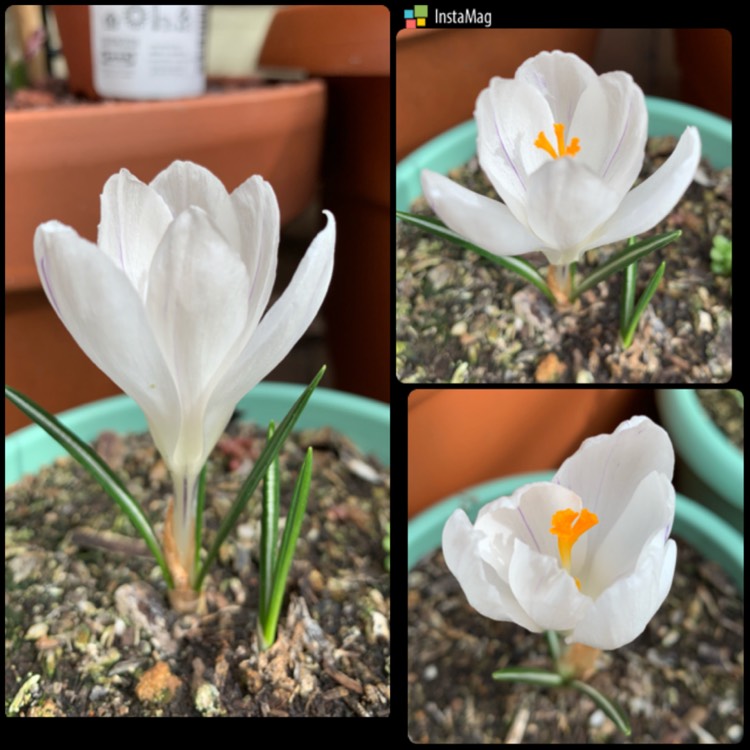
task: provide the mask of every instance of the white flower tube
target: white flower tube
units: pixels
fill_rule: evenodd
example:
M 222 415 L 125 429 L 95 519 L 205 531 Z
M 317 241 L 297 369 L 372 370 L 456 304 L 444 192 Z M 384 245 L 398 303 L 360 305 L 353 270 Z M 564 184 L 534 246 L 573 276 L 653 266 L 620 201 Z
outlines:
M 647 113 L 644 95 L 629 74 L 620 71 L 597 76 L 590 66 L 572 53 L 543 52 L 522 64 L 513 79 L 493 78 L 488 88 L 480 93 L 475 108 L 479 163 L 504 203 L 475 194 L 437 173 L 422 170 L 422 186 L 426 200 L 443 222 L 466 239 L 500 256 L 513 256 L 537 250 L 543 252 L 552 265 L 567 265 L 581 258 L 586 250 L 635 236 L 655 226 L 668 214 L 693 180 L 702 149 L 697 128 L 687 127 L 672 155 L 655 174 L 631 190 L 642 166 L 647 136 Z
M 447 521 L 443 534 L 443 550 L 447 566 L 458 580 L 470 604 L 482 615 L 498 620 L 514 622 L 533 632 L 552 630 L 564 633 L 568 641 L 602 649 L 615 649 L 628 643 L 641 634 L 666 597 L 673 581 L 676 559 L 676 543 L 669 538 L 675 511 L 675 494 L 671 482 L 674 466 L 674 452 L 667 433 L 646 417 L 635 417 L 621 424 L 613 434 L 589 438 L 559 469 L 552 481 L 527 485 L 482 507 L 473 526 L 463 510 L 456 510 Z
M 174 479 L 176 497 L 172 522 L 176 555 L 184 571 L 192 571 L 196 482 L 201 469 L 229 420 L 236 403 L 285 357 L 313 320 L 324 299 L 332 274 L 335 233 L 335 218 L 326 210 L 327 225 L 314 239 L 286 291 L 264 315 L 275 279 L 279 236 L 279 207 L 271 186 L 259 176 L 251 177 L 230 194 L 211 172 L 192 163 L 176 161 L 146 186 L 125 169 L 109 178 L 103 189 L 97 245 L 82 238 L 72 229 L 52 220 L 37 228 L 33 247 L 43 287 L 57 314 L 88 357 L 143 408 L 155 442 Z

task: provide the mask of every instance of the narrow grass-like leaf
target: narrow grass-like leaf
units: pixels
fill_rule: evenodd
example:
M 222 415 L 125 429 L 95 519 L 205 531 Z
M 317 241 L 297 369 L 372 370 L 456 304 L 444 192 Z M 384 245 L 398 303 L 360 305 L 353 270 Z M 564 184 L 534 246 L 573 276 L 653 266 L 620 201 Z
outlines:
M 655 292 L 665 272 L 666 263 L 664 260 L 657 269 L 651 279 L 647 287 L 642 294 L 636 306 L 629 324 L 626 330 L 622 335 L 623 347 L 628 348 L 632 343 L 636 329 L 640 318 Z
M 626 247 L 614 255 L 605 263 L 583 280 L 577 287 L 575 291 L 575 298 L 579 297 L 581 293 L 595 286 L 609 276 L 620 271 L 632 263 L 661 248 L 678 238 L 681 234 L 681 230 L 674 231 L 651 237 Z
M 263 497 L 261 527 L 259 569 L 260 573 L 259 602 L 259 616 L 261 621 L 265 622 L 272 590 L 278 532 L 280 496 L 280 463 L 278 453 L 267 469 L 263 489 Z M 273 436 L 275 427 L 273 420 L 269 425 L 267 436 L 269 442 Z
M 200 562 L 200 553 L 202 545 L 202 527 L 205 504 L 206 476 L 207 468 L 208 463 L 206 463 L 200 473 L 197 494 L 195 532 L 195 554 L 193 570 L 193 577 L 197 575 Z
M 447 240 L 464 248 L 480 255 L 486 259 L 522 276 L 525 280 L 537 287 L 551 302 L 556 303 L 554 295 L 541 275 L 535 267 L 526 261 L 514 256 L 500 257 L 464 238 L 449 228 L 438 219 L 409 213 L 401 211 L 396 211 L 397 218 L 405 222 L 416 226 L 425 231 Z
M 564 679 L 560 674 L 546 670 L 527 667 L 509 667 L 492 673 L 493 679 L 497 681 L 514 682 L 519 682 L 548 687 L 560 686 L 564 684 Z
M 146 543 L 157 562 L 168 587 L 173 589 L 173 580 L 168 568 L 161 546 L 147 517 L 139 505 L 128 493 L 120 479 L 94 450 L 52 415 L 28 397 L 7 385 L 4 388 L 6 397 L 55 440 L 94 478 L 125 514 Z
M 631 319 L 635 302 L 635 296 L 637 276 L 637 260 L 629 265 L 624 269 L 622 290 L 621 291 L 620 314 L 620 330 L 621 336 L 624 336 Z M 631 237 L 628 241 L 627 246 L 630 247 L 635 243 L 635 238 Z
M 550 653 L 555 664 L 557 666 L 560 656 L 561 651 L 560 647 L 559 638 L 557 632 L 550 630 L 545 631 L 545 635 Z
M 308 448 L 305 458 L 296 482 L 273 574 L 273 587 L 265 618 L 260 624 L 262 629 L 262 641 L 261 645 L 263 649 L 270 647 L 275 641 L 278 620 L 288 574 L 294 554 L 306 508 L 310 489 L 313 453 L 312 448 Z
M 578 680 L 572 680 L 569 684 L 592 699 L 626 736 L 630 736 L 631 732 L 631 727 L 628 719 L 623 710 L 615 701 L 611 700 L 594 688 L 588 684 Z
M 323 366 L 311 383 L 297 400 L 274 433 L 273 437 L 267 444 L 241 488 L 230 510 L 221 525 L 202 565 L 194 586 L 195 590 L 200 590 L 204 578 L 210 565 L 216 557 L 220 547 L 236 523 L 242 511 L 260 482 L 272 460 L 279 452 L 325 372 L 327 367 Z

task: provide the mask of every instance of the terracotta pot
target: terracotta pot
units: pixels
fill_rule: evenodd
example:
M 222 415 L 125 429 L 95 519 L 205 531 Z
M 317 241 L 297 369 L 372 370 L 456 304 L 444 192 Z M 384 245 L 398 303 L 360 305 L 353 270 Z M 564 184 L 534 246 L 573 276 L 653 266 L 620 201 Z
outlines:
M 33 235 L 38 224 L 54 218 L 75 228 L 82 236 L 95 240 L 99 214 L 99 196 L 106 179 L 124 166 L 146 182 L 176 159 L 192 160 L 209 168 L 231 191 L 251 174 L 262 174 L 273 186 L 279 199 L 282 223 L 306 209 L 317 187 L 326 103 L 325 83 L 316 79 L 307 82 L 251 88 L 187 99 L 153 102 L 111 102 L 6 113 L 6 381 L 20 386 L 52 412 L 117 392 L 85 358 L 65 332 L 41 291 L 33 258 Z M 6 408 L 6 430 L 15 429 L 26 422 Z M 65 370 L 48 373 L 47 362 L 66 362 Z
M 280 9 L 271 23 L 259 61 L 261 66 L 300 68 L 313 75 L 323 77 L 328 85 L 329 103 L 323 164 L 324 191 L 323 204 L 335 213 L 338 227 L 337 252 L 332 285 L 325 303 L 326 316 L 332 323 L 328 339 L 337 387 L 384 401 L 389 400 L 390 364 L 390 16 L 386 6 L 297 6 Z
M 464 488 L 498 476 L 559 467 L 563 460 L 574 453 L 587 436 L 613 431 L 620 422 L 634 414 L 648 414 L 654 411 L 651 393 L 632 389 L 517 389 L 471 390 L 425 389 L 411 392 L 408 405 L 408 488 L 410 517 L 443 498 Z
M 62 42 L 63 51 L 68 69 L 68 85 L 71 92 L 83 95 L 93 99 L 100 98 L 94 89 L 93 82 L 90 27 L 89 5 L 72 5 L 68 6 L 52 5 L 53 10 Z
M 732 35 L 728 29 L 675 29 L 677 55 L 681 74 L 680 87 L 682 100 L 712 111 L 731 119 L 732 83 Z
M 477 96 L 486 87 L 493 76 L 512 77 L 521 63 L 541 51 L 558 49 L 576 54 L 590 63 L 592 59 L 599 29 L 457 29 L 435 30 L 416 29 L 400 31 L 397 36 L 396 57 L 396 159 L 399 160 L 429 139 L 472 116 Z

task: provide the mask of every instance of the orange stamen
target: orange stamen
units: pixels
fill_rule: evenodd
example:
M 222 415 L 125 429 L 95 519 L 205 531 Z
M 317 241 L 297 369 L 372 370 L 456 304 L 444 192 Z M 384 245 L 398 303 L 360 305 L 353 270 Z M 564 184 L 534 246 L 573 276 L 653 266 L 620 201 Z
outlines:
M 562 566 L 570 573 L 570 560 L 572 547 L 579 538 L 583 534 L 598 523 L 598 516 L 584 508 L 578 513 L 570 508 L 558 511 L 552 515 L 550 532 L 558 537 L 558 548 Z M 580 591 L 580 584 L 576 578 L 577 585 Z
M 575 156 L 580 150 L 580 141 L 578 137 L 572 138 L 568 146 L 565 145 L 565 126 L 561 123 L 554 123 L 554 128 L 557 144 L 557 152 L 547 138 L 543 131 L 540 131 L 534 145 L 539 148 L 545 151 L 554 159 L 564 156 Z

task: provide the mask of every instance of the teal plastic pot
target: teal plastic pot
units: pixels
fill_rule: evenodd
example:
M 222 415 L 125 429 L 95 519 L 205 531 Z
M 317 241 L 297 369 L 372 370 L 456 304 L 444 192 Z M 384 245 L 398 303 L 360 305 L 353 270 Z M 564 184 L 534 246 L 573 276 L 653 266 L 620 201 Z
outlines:
M 409 522 L 408 533 L 408 564 L 409 570 L 420 560 L 441 546 L 442 530 L 450 514 L 457 508 L 464 508 L 473 523 L 480 507 L 497 498 L 510 495 L 517 488 L 527 483 L 552 480 L 553 472 L 523 474 L 492 481 L 474 486 L 435 505 Z M 744 548 L 742 535 L 708 509 L 678 494 L 673 534 L 679 536 L 694 547 L 706 558 L 718 562 L 732 579 L 742 594 L 744 587 Z
M 741 534 L 744 529 L 744 454 L 730 442 L 715 424 L 700 402 L 695 391 L 690 389 L 657 390 L 657 402 L 662 423 L 668 431 L 676 449 L 679 459 L 676 469 L 676 481 L 681 489 L 730 523 Z
M 473 119 L 453 128 L 428 142 L 401 161 L 397 167 L 396 186 L 396 210 L 408 211 L 412 202 L 422 194 L 420 179 L 421 169 L 426 168 L 444 174 L 466 162 L 476 154 L 476 123 Z M 731 142 L 732 138 L 731 121 L 701 109 L 673 101 L 654 97 L 646 97 L 649 119 L 649 136 L 669 135 L 680 136 L 687 125 L 695 125 L 700 131 L 703 155 L 718 169 L 732 164 Z
M 387 405 L 370 399 L 324 388 L 317 388 L 294 429 L 329 426 L 347 436 L 364 452 L 373 454 L 387 466 L 390 462 L 390 410 Z M 122 433 L 131 432 L 145 432 L 148 428 L 144 414 L 134 401 L 126 396 L 117 396 L 72 409 L 59 415 L 62 422 L 87 441 L 92 441 L 102 430 L 111 430 Z M 5 437 L 5 481 L 6 487 L 67 453 L 60 445 L 38 426 L 32 425 Z M 299 385 L 275 383 L 261 383 L 239 402 L 238 409 L 243 412 L 243 419 L 266 425 L 273 419 L 278 425 L 304 389 Z

